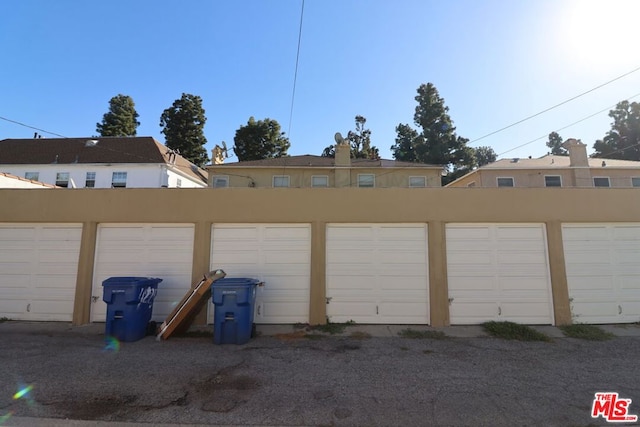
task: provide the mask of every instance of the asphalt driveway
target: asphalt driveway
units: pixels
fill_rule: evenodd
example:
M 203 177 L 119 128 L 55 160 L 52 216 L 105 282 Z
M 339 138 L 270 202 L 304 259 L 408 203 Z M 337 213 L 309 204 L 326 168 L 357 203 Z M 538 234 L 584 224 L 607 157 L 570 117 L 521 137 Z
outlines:
M 479 328 L 443 328 L 449 339 L 407 339 L 396 335 L 403 327 L 349 327 L 343 334 L 311 339 L 291 328 L 262 330 L 263 334 L 244 345 L 214 345 L 210 337 L 173 338 L 158 343 L 152 336 L 133 343 L 105 345 L 101 324 L 74 328 L 64 324 L 6 322 L 0 324 L 0 425 L 105 425 L 104 422 L 166 424 L 316 426 L 583 426 L 608 425 L 603 418 L 593 419 L 590 415 L 595 392 L 618 392 L 621 398 L 633 399 L 628 412 L 640 415 L 640 325 L 608 327 L 619 336 L 609 341 L 595 342 L 562 337 L 557 329 L 548 327 L 544 330 L 557 337 L 551 343 L 509 341 L 483 336 Z M 99 422 L 79 423 L 70 420 L 91 420 Z

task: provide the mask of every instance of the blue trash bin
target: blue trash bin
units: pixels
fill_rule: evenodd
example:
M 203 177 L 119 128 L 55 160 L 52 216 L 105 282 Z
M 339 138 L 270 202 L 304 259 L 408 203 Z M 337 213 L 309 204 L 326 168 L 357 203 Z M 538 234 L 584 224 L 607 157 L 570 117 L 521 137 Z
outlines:
M 103 300 L 107 305 L 105 336 L 114 337 L 121 341 L 136 341 L 146 336 L 149 322 L 152 314 L 153 302 L 157 292 L 157 285 L 163 280 L 158 278 L 136 277 L 111 277 L 103 282 Z
M 250 278 L 232 278 L 226 277 L 212 283 L 212 301 L 215 307 L 214 324 L 214 344 L 243 344 L 249 341 L 252 335 L 256 290 L 259 280 Z

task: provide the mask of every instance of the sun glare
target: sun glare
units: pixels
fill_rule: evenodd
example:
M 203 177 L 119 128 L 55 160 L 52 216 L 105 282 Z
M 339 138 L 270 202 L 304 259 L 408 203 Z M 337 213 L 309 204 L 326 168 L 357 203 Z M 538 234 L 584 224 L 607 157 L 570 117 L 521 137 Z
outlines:
M 566 42 L 564 55 L 573 61 L 577 61 L 579 65 L 592 67 L 605 68 L 614 65 L 626 65 L 631 66 L 640 64 L 640 59 L 637 54 L 637 30 L 640 17 L 640 0 L 579 0 L 566 3 L 564 18 L 561 22 L 563 38 Z

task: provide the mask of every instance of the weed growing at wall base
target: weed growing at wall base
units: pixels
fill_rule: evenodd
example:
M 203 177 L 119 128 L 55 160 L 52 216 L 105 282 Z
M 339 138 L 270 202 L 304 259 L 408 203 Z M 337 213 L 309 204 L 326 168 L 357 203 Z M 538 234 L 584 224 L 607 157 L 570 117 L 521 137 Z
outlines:
M 530 341 L 535 341 L 552 342 L 551 338 L 544 334 L 528 326 L 510 322 L 500 322 L 490 321 L 482 324 L 484 330 L 492 336 L 509 340 Z

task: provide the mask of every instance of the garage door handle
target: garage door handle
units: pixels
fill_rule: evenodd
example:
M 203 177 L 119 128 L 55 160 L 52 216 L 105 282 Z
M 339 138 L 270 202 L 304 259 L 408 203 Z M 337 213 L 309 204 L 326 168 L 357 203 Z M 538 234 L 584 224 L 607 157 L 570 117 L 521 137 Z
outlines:
M 622 308 L 619 304 L 618 307 L 618 314 L 622 314 Z
M 498 314 L 500 317 L 501 313 L 501 307 L 498 307 Z
M 261 305 L 258 305 L 257 308 L 257 314 L 260 315 L 261 315 Z

